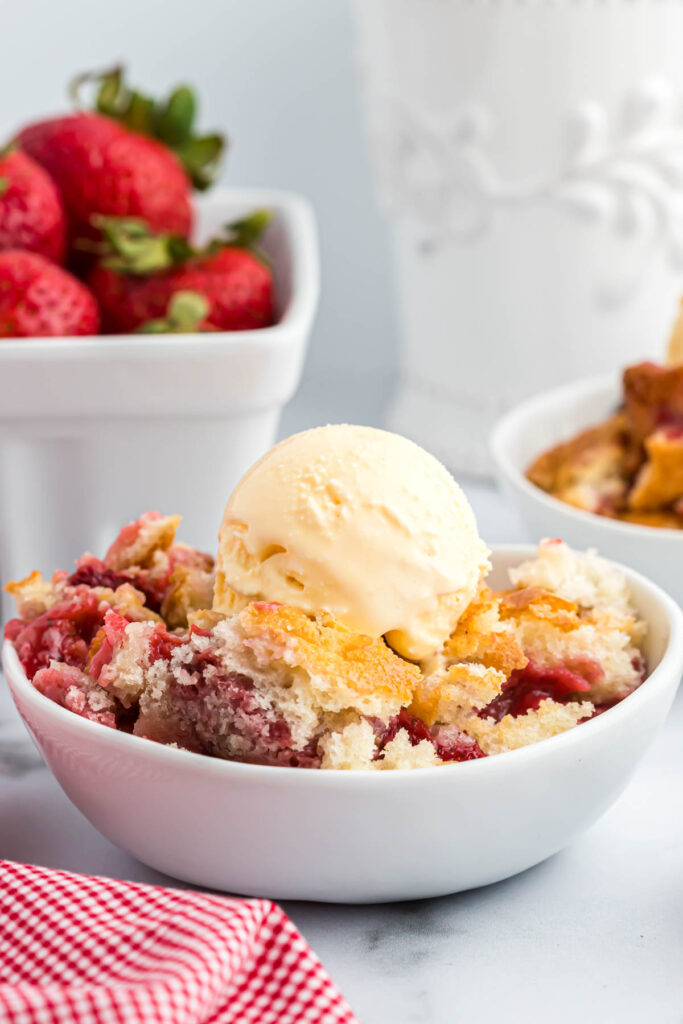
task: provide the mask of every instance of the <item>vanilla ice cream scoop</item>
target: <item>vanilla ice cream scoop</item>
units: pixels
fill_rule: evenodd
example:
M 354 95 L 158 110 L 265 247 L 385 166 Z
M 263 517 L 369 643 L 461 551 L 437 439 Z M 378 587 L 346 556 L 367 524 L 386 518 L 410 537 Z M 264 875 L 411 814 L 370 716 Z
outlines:
M 441 649 L 489 568 L 487 548 L 479 538 L 474 515 L 462 491 L 442 464 L 413 442 L 392 433 L 361 426 L 333 425 L 297 434 L 275 446 L 248 471 L 230 496 L 220 530 L 214 608 L 228 612 L 243 600 L 268 600 L 294 605 L 311 614 L 326 610 L 350 629 L 376 637 L 383 636 L 401 656 L 420 661 Z

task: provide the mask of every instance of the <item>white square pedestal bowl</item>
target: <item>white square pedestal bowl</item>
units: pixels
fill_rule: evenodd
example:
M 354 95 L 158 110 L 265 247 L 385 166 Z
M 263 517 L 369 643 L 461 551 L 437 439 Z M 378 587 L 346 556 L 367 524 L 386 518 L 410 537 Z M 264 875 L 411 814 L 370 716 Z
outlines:
M 123 524 L 151 508 L 170 514 L 183 511 L 182 540 L 212 552 L 224 504 L 237 479 L 273 443 L 281 410 L 297 387 L 318 298 L 319 272 L 315 221 L 309 204 L 297 195 L 271 190 L 217 190 L 197 201 L 196 238 L 205 242 L 225 225 L 255 208 L 268 207 L 274 215 L 262 241 L 273 268 L 278 320 L 274 326 L 258 330 L 177 335 L 140 335 L 0 340 L 0 572 L 4 579 L 23 577 L 34 567 L 50 573 L 56 565 L 66 567 L 85 549 L 105 551 Z

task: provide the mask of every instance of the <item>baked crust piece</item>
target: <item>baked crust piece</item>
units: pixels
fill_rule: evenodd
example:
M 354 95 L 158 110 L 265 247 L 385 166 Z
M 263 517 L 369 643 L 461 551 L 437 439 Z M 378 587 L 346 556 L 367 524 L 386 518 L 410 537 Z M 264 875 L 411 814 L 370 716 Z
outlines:
M 457 662 L 478 662 L 486 667 L 500 671 L 506 679 L 516 669 L 521 669 L 526 665 L 527 659 L 512 633 L 501 625 L 501 601 L 487 586 L 483 586 L 475 599 L 465 611 L 458 622 L 455 630 L 444 646 L 443 655 L 448 663 Z
M 499 721 L 487 718 L 478 717 L 469 719 L 467 725 L 469 733 L 475 737 L 481 748 L 488 755 L 493 755 L 522 747 L 559 734 L 572 728 L 584 719 L 589 718 L 595 710 L 591 702 L 580 702 L 558 703 L 552 700 L 546 699 L 535 709 L 518 716 L 506 715 Z
M 532 618 L 545 621 L 564 631 L 572 630 L 579 627 L 578 607 L 575 602 L 570 601 L 540 587 L 522 587 L 502 592 L 499 597 L 499 613 L 502 620 L 519 618 L 525 615 Z M 515 668 L 524 667 L 515 664 Z
M 626 463 L 627 449 L 627 422 L 623 413 L 618 413 L 604 423 L 588 429 L 539 456 L 528 469 L 527 476 L 532 483 L 563 501 L 576 507 L 603 514 L 616 511 L 623 505 L 628 485 L 628 476 Z
M 504 673 L 492 668 L 486 668 L 480 664 L 461 663 L 452 665 L 421 679 L 416 689 L 409 709 L 411 713 L 431 727 L 438 723 L 449 725 L 455 724 L 467 731 L 466 725 L 470 715 L 485 707 L 499 695 L 506 680 Z
M 169 576 L 164 597 L 161 606 L 161 616 L 171 629 L 182 628 L 188 625 L 188 617 L 196 610 L 204 608 L 211 603 L 214 584 L 212 572 L 183 565 L 178 565 Z
M 118 536 L 105 555 L 104 564 L 114 570 L 119 571 L 132 567 L 149 568 L 157 552 L 167 550 L 173 543 L 176 531 L 182 517 L 178 515 L 172 516 L 164 516 L 154 511 L 146 513 L 137 520 L 122 528 Z
M 673 328 L 669 341 L 667 351 L 667 363 L 670 365 L 683 365 L 683 301 L 682 299 L 679 308 L 679 313 Z
M 644 362 L 625 369 L 623 376 L 624 399 L 630 437 L 635 445 L 643 444 L 646 438 L 658 428 L 664 426 L 683 426 L 683 366 L 659 366 L 651 362 Z
M 683 497 L 683 434 L 665 429 L 661 429 L 656 431 L 645 440 L 647 459 L 639 472 L 629 496 L 630 509 L 637 512 L 655 512 L 676 502 Z
M 50 580 L 45 580 L 39 571 L 34 570 L 29 576 L 19 581 L 10 581 L 2 588 L 14 598 L 19 616 L 24 619 L 33 619 L 55 605 L 60 599 L 63 592 L 63 584 L 67 574 L 63 571 L 55 573 Z
M 469 714 L 485 707 L 499 695 L 504 684 L 514 671 L 523 669 L 529 661 L 514 634 L 501 615 L 502 598 L 483 585 L 475 599 L 461 617 L 454 632 L 446 643 L 441 656 L 442 666 L 419 681 L 409 710 L 431 726 L 437 723 L 464 725 L 466 718 Z
M 239 621 L 247 642 L 260 661 L 282 660 L 291 668 L 301 668 L 306 672 L 316 690 L 316 701 L 326 711 L 338 711 L 351 707 L 366 714 L 386 717 L 410 701 L 414 690 L 421 677 L 420 668 L 396 655 L 382 639 L 375 639 L 350 631 L 329 616 L 321 616 L 314 620 L 297 608 L 276 603 L 254 602 L 239 614 Z
M 618 519 L 622 521 L 656 528 L 679 529 L 683 529 L 683 507 L 679 503 L 677 508 L 671 510 L 657 511 L 626 511 L 619 514 Z

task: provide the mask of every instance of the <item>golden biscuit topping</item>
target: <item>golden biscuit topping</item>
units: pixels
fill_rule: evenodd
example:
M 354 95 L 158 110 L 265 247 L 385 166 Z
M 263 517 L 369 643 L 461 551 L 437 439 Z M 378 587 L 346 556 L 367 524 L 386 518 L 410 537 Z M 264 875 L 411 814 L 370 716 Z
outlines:
M 262 658 L 283 660 L 292 668 L 302 668 L 313 681 L 318 681 L 320 704 L 328 710 L 341 710 L 347 707 L 353 707 L 373 715 L 390 704 L 396 706 L 396 710 L 410 702 L 414 690 L 421 677 L 419 668 L 396 655 L 383 641 L 350 631 L 328 616 L 313 619 L 297 608 L 274 603 L 254 602 L 239 614 L 239 621 L 249 644 Z

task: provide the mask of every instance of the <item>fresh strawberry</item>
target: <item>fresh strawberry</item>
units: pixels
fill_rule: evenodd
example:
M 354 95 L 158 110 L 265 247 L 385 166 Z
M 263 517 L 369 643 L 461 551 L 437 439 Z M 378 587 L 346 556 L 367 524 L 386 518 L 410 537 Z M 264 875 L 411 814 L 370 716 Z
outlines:
M 59 188 L 67 211 L 71 238 L 95 237 L 91 224 L 92 215 L 141 216 L 157 230 L 174 232 L 187 237 L 192 221 L 189 180 L 177 157 L 159 142 L 132 131 L 104 116 L 83 113 L 39 122 L 23 129 L 18 136 L 18 144 L 50 173 Z
M 150 234 L 141 222 L 101 219 L 98 223 L 109 251 L 90 275 L 88 283 L 99 303 L 105 332 L 126 333 L 142 328 L 152 331 L 204 330 L 235 331 L 269 326 L 274 320 L 273 280 L 269 265 L 251 249 L 269 218 L 266 211 L 258 211 L 229 228 L 225 239 L 213 241 L 203 250 L 197 250 L 176 236 Z M 170 300 L 180 292 L 195 296 L 194 321 L 187 302 L 176 312 Z M 197 298 L 206 303 L 197 305 Z
M 50 173 L 60 190 L 67 210 L 72 238 L 97 237 L 90 224 L 93 215 L 143 218 L 154 230 L 188 236 L 192 225 L 191 187 L 207 188 L 216 169 L 223 145 L 222 137 L 215 135 L 196 137 L 193 132 L 196 105 L 192 91 L 184 86 L 174 90 L 166 101 L 159 103 L 126 87 L 120 67 L 101 75 L 83 75 L 78 81 L 76 88 L 92 78 L 100 83 L 94 113 L 82 112 L 29 125 L 19 132 L 17 143 Z
M 55 184 L 43 168 L 27 155 L 13 148 L 0 157 L 0 250 L 13 249 L 23 249 L 38 253 L 55 262 L 63 262 L 65 252 L 66 220 L 62 202 Z
M 0 251 L 0 337 L 35 337 L 89 335 L 98 334 L 99 320 L 97 305 L 92 295 L 84 285 L 64 269 L 37 254 L 19 250 Z

